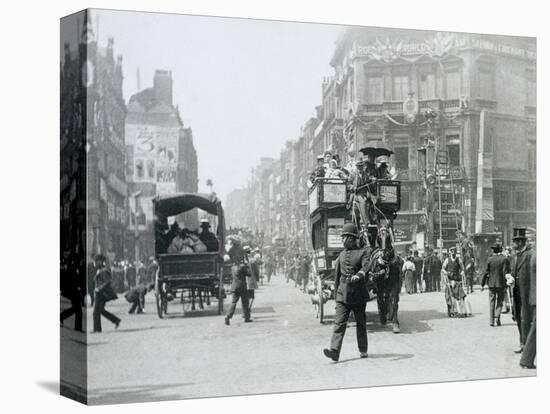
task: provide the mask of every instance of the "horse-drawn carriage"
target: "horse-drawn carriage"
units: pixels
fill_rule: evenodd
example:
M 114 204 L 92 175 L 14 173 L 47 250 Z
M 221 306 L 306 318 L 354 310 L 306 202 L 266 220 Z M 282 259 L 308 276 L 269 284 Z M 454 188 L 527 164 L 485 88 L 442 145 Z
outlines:
M 359 179 L 355 179 L 353 183 L 343 179 L 317 178 L 309 191 L 309 207 L 312 243 L 314 251 L 314 285 L 312 289 L 312 301 L 316 307 L 319 320 L 323 324 L 325 317 L 324 307 L 327 301 L 335 298 L 334 285 L 335 262 L 343 248 L 340 232 L 345 222 L 353 222 L 360 231 L 360 243 L 371 251 L 368 286 L 370 299 L 377 298 L 381 324 L 392 322 L 394 332 L 399 332 L 399 323 L 397 317 L 397 306 L 401 284 L 401 262 L 393 248 L 393 221 L 400 207 L 400 182 L 391 179 L 387 173 L 369 177 L 368 172 L 363 169 L 357 172 Z M 388 155 L 393 152 L 383 143 L 368 143 L 362 151 L 373 166 L 375 158 L 381 155 Z
M 178 298 L 183 306 L 188 299 L 193 300 L 193 306 L 196 296 L 202 305 L 203 300 L 210 306 L 210 297 L 218 299 L 218 314 L 222 313 L 223 309 L 224 289 L 224 271 L 223 262 L 225 229 L 224 212 L 219 199 L 212 195 L 193 193 L 181 193 L 173 195 L 159 196 L 153 200 L 153 210 L 155 217 L 155 243 L 156 257 L 159 265 L 155 279 L 155 291 L 157 310 L 160 319 L 168 312 L 168 303 Z M 167 249 L 168 225 L 168 218 L 177 216 L 195 208 L 202 210 L 212 215 L 216 216 L 217 226 L 216 236 L 219 243 L 219 250 L 196 253 L 168 253 Z

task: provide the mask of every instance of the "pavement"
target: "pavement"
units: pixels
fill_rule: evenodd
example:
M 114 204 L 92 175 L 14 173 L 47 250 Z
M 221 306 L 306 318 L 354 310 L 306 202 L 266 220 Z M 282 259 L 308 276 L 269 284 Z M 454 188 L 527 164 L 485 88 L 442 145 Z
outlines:
M 526 370 L 519 367 L 519 356 L 512 351 L 518 347 L 518 332 L 510 314 L 502 315 L 502 327 L 490 327 L 488 317 L 488 292 L 479 290 L 468 296 L 474 313 L 472 317 L 460 319 L 448 317 L 443 293 L 428 293 L 400 296 L 400 316 L 401 334 L 393 334 L 390 326 L 380 326 L 374 301 L 367 304 L 367 323 L 369 346 L 369 358 L 359 359 L 353 323 L 349 324 L 339 361 L 335 363 L 323 356 L 322 349 L 328 347 L 332 329 L 330 317 L 334 310 L 334 302 L 327 303 L 328 323 L 322 324 L 316 319 L 309 295 L 301 292 L 279 276 L 257 290 L 252 317 L 254 323 L 244 323 L 239 308 L 230 326 L 224 326 L 224 317 L 217 315 L 215 302 L 207 309 L 182 313 L 182 305 L 174 302 L 169 305 L 167 319 L 158 319 L 152 294 L 147 295 L 146 315 L 127 315 L 129 305 L 122 299 L 109 303 L 106 308 L 123 319 L 118 330 L 104 318 L 102 333 L 88 335 L 88 403 L 104 404 L 313 390 L 529 376 L 537 375 L 535 370 Z M 70 337 L 72 321 L 67 320 L 61 334 Z M 91 309 L 87 313 L 87 328 L 91 330 Z M 230 302 L 226 298 L 225 311 Z

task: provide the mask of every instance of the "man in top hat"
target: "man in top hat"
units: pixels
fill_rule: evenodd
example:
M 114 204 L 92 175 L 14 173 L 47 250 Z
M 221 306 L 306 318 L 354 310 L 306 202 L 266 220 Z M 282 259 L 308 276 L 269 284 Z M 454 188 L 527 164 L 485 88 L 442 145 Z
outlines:
M 513 243 L 516 253 L 513 261 L 512 270 L 512 278 L 508 278 L 513 285 L 514 306 L 516 321 L 520 336 L 520 348 L 514 352 L 519 353 L 523 352 L 526 342 L 533 320 L 536 320 L 533 312 L 536 308 L 528 304 L 535 302 L 531 297 L 531 285 L 534 285 L 534 297 L 536 294 L 536 282 L 532 283 L 533 266 L 532 265 L 533 253 L 527 243 L 526 232 L 526 228 L 514 228 L 513 237 Z
M 365 310 L 368 297 L 366 285 L 366 276 L 370 255 L 368 251 L 359 247 L 359 233 L 354 223 L 348 223 L 343 226 L 342 235 L 344 249 L 340 254 L 335 264 L 335 280 L 336 304 L 334 326 L 330 347 L 323 351 L 325 356 L 336 362 L 339 358 L 350 312 L 354 314 L 356 323 L 357 342 L 361 358 L 366 358 L 368 347 Z
M 482 289 L 486 284 L 489 289 L 489 300 L 490 308 L 489 310 L 490 326 L 501 325 L 500 317 L 502 309 L 506 285 L 506 275 L 510 273 L 510 263 L 507 257 L 502 252 L 502 245 L 498 244 L 492 246 L 493 253 L 489 258 L 486 270 L 481 281 Z
M 200 224 L 201 231 L 199 235 L 200 240 L 204 243 L 206 247 L 208 252 L 217 252 L 219 249 L 219 242 L 215 234 L 210 231 L 210 223 L 205 219 L 201 219 Z

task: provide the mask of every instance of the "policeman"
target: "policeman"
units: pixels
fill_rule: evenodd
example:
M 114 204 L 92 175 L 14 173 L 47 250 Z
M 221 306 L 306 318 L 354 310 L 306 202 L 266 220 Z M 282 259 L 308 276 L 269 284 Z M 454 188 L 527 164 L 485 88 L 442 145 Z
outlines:
M 342 237 L 345 249 L 340 253 L 335 265 L 335 281 L 336 303 L 334 328 L 329 349 L 324 349 L 324 355 L 334 361 L 338 361 L 343 340 L 345 333 L 350 312 L 354 313 L 356 324 L 357 342 L 361 358 L 366 358 L 368 348 L 365 310 L 368 297 L 366 282 L 366 274 L 369 262 L 369 254 L 367 250 L 360 248 L 358 243 L 359 235 L 356 226 L 352 223 L 348 223 L 343 226 Z

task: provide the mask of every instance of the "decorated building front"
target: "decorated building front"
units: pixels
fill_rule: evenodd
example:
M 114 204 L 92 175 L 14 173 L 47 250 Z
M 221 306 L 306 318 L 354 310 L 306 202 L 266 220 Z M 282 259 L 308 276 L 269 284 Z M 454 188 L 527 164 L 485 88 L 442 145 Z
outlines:
M 346 157 L 372 140 L 384 140 L 394 151 L 392 162 L 402 183 L 401 211 L 395 225 L 404 246 L 414 244 L 421 250 L 425 245 L 437 246 L 443 239 L 443 248 L 456 243 L 457 230 L 468 234 L 490 232 L 500 229 L 508 234 L 515 225 L 536 226 L 534 206 L 535 192 L 535 122 L 536 106 L 534 78 L 536 63 L 535 43 L 530 39 L 417 31 L 360 28 L 347 31 L 340 39 L 331 63 L 335 71 L 334 77 L 326 83 L 325 93 L 331 95 L 335 118 L 343 121 L 343 141 L 335 134 L 327 145 L 339 149 Z

